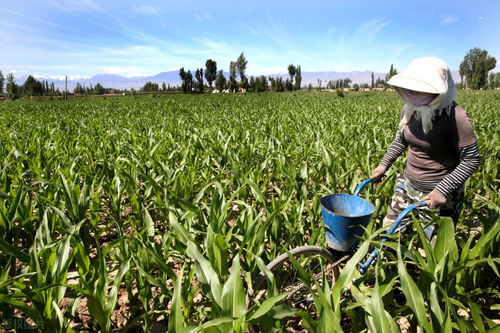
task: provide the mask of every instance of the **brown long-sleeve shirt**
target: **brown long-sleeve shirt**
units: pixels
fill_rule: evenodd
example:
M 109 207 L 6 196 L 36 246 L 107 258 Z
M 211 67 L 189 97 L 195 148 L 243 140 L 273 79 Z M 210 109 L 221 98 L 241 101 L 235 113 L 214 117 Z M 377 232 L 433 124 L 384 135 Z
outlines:
M 407 162 L 405 173 L 411 184 L 419 190 L 426 192 L 436 189 L 447 197 L 455 190 L 461 186 L 479 166 L 479 152 L 477 148 L 477 142 L 471 122 L 465 110 L 455 103 L 450 108 L 437 111 L 433 123 L 433 128 L 428 134 L 424 134 L 421 123 L 413 117 L 403 131 L 399 131 L 395 139 L 389 148 L 381 163 L 388 167 L 408 148 Z

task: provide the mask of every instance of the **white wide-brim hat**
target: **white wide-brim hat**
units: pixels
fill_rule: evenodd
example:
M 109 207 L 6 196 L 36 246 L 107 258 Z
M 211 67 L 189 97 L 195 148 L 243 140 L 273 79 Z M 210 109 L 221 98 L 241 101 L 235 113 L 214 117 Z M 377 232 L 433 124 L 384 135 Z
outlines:
M 451 73 L 446 63 L 441 59 L 433 57 L 425 57 L 413 60 L 407 68 L 402 72 L 393 76 L 387 83 L 397 88 L 402 88 L 415 91 L 440 95 L 432 102 L 433 109 L 447 105 L 452 102 L 455 95 L 455 88 Z
M 390 85 L 416 91 L 435 94 L 441 94 L 447 91 L 448 87 L 448 76 L 447 78 L 448 67 L 445 62 L 440 59 L 431 57 L 422 58 L 416 59 L 402 72 L 393 76 L 388 82 Z

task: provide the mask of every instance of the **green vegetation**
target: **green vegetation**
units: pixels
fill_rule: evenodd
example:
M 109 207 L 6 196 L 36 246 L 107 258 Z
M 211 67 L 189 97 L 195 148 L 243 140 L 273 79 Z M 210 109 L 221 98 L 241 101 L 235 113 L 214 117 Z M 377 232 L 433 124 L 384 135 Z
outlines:
M 43 332 L 103 331 L 134 328 L 148 332 L 162 323 L 169 332 L 244 332 L 251 322 L 280 327 L 279 295 L 260 304 L 246 299 L 253 281 L 263 266 L 284 251 L 303 244 L 324 245 L 324 229 L 318 200 L 325 194 L 350 193 L 378 162 L 394 137 L 401 101 L 391 92 L 346 93 L 344 99 L 329 93 L 293 92 L 281 94 L 213 95 L 169 95 L 61 100 L 24 100 L 0 102 L 0 274 L 0 323 L 5 325 L 21 319 Z M 395 238 L 386 244 L 379 261 L 353 284 L 348 283 L 359 276 L 354 264 L 373 246 L 379 246 L 380 221 L 391 196 L 395 173 L 402 170 L 404 160 L 396 163 L 381 186 L 368 186 L 362 195 L 378 207 L 359 250 L 346 265 L 335 286 L 328 286 L 314 299 L 320 320 L 303 315 L 310 330 L 327 332 L 340 327 L 347 331 L 393 331 L 399 318 L 405 318 L 414 330 L 419 325 L 425 332 L 484 331 L 493 328 L 499 302 L 499 280 L 500 208 L 498 91 L 478 93 L 460 92 L 456 100 L 467 109 L 475 126 L 482 158 L 481 168 L 468 182 L 464 211 L 457 226 L 447 219 L 435 221 L 441 225 L 434 249 L 425 242 L 419 222 L 415 224 L 415 233 L 399 241 Z M 312 287 L 312 278 L 303 277 Z
M 492 70 L 496 67 L 496 59 L 488 54 L 488 52 L 479 48 L 473 48 L 466 54 L 460 65 L 459 71 L 462 81 L 465 76 L 465 87 L 476 90 L 486 88 L 488 85 L 488 72 Z M 495 88 L 495 86 L 490 84 L 490 88 Z
M 211 90 L 212 86 L 212 82 L 216 80 L 217 70 L 217 65 L 216 61 L 212 60 L 213 59 L 208 59 L 205 64 L 205 78 L 207 81 Z

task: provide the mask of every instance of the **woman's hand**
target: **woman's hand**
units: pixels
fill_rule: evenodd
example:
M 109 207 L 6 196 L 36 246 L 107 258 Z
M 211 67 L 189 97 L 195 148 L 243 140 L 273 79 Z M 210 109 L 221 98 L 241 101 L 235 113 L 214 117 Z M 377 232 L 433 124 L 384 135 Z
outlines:
M 376 182 L 377 181 L 384 176 L 387 169 L 384 165 L 379 165 L 373 170 L 370 177 Z
M 421 201 L 425 201 L 429 202 L 429 208 L 436 208 L 444 204 L 447 200 L 445 196 L 438 191 L 436 190 L 432 190 L 428 195 L 421 199 Z

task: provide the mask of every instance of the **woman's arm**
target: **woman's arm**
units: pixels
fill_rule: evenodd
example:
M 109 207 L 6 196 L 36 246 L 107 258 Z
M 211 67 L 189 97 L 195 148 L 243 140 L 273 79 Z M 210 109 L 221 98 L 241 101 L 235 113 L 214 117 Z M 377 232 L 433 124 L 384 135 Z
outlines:
M 404 153 L 408 146 L 407 142 L 402 131 L 398 130 L 395 138 L 389 147 L 386 153 L 379 164 L 386 166 L 387 170 L 396 160 L 400 156 Z
M 398 130 L 395 138 L 389 147 L 386 153 L 382 159 L 379 165 L 376 169 L 373 170 L 370 177 L 376 180 L 383 176 L 385 173 L 398 157 L 402 155 L 407 148 L 408 144 L 404 137 L 402 130 Z
M 439 191 L 444 197 L 448 197 L 456 190 L 461 187 L 470 176 L 479 168 L 480 162 L 480 156 L 477 144 L 477 142 L 460 149 L 460 162 L 454 170 L 447 176 L 436 185 L 435 190 Z

